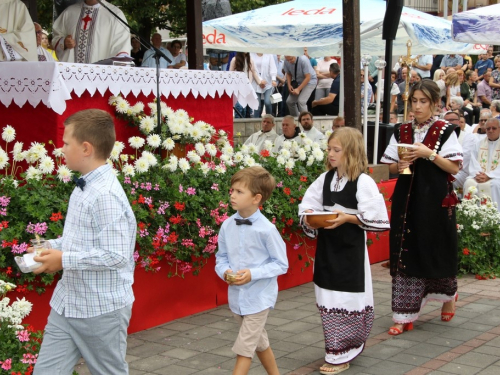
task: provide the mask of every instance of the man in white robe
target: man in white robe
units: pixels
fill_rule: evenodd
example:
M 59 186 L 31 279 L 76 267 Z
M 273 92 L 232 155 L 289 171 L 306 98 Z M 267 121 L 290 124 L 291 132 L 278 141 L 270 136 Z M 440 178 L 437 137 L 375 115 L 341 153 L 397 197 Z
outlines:
M 295 141 L 299 145 L 303 144 L 302 138 L 300 136 L 300 128 L 295 126 L 295 121 L 293 116 L 288 115 L 283 118 L 282 123 L 282 134 L 275 138 L 273 149 L 273 153 L 279 153 L 285 141 Z
M 35 22 L 34 24 L 36 36 L 37 50 L 38 61 L 41 62 L 53 62 L 55 61 L 51 53 L 47 50 L 41 46 L 42 33 L 43 33 L 42 27 L 37 23 Z
M 261 130 L 253 134 L 245 141 L 245 145 L 253 144 L 257 147 L 259 152 L 263 149 L 266 141 L 274 142 L 278 135 L 274 129 L 275 125 L 274 118 L 271 114 L 267 114 L 263 116 L 261 124 Z
M 500 144 L 499 140 L 500 136 L 500 121 L 496 118 L 490 118 L 486 123 L 486 137 L 475 144 L 473 149 L 469 166 L 469 176 L 465 182 L 464 187 L 464 194 L 469 193 L 469 188 L 473 186 L 477 188 L 475 193 L 481 196 L 486 195 L 491 197 L 494 202 L 500 203 Z
M 56 20 L 53 26 L 53 44 L 59 61 L 82 63 L 92 63 L 112 57 L 129 55 L 131 49 L 130 30 L 118 20 L 106 9 L 95 0 L 85 0 L 67 7 Z M 105 5 L 126 22 L 126 18 L 121 10 L 103 0 L 101 1 Z
M 0 0 L 0 61 L 37 61 L 37 51 L 35 33 L 33 22 L 27 9 L 24 3 L 19 0 Z
M 313 122 L 313 114 L 307 111 L 304 111 L 299 114 L 298 120 L 301 125 L 303 129 L 304 134 L 314 142 L 320 143 L 319 142 L 326 137 L 321 131 L 314 127 Z

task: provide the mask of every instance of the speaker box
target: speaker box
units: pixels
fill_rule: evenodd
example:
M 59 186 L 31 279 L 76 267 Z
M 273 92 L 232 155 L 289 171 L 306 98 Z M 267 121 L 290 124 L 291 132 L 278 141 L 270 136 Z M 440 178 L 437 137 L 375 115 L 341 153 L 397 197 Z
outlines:
M 383 22 L 382 38 L 385 40 L 394 40 L 396 36 L 398 28 L 404 2 L 403 0 L 386 0 L 387 4 L 386 13 Z
M 380 163 L 380 160 L 386 148 L 390 141 L 392 135 L 393 135 L 395 126 L 393 124 L 379 123 L 379 133 L 377 159 L 377 163 Z M 375 129 L 375 123 L 371 121 L 368 121 L 368 125 L 367 154 L 369 164 L 373 164 L 374 137 Z

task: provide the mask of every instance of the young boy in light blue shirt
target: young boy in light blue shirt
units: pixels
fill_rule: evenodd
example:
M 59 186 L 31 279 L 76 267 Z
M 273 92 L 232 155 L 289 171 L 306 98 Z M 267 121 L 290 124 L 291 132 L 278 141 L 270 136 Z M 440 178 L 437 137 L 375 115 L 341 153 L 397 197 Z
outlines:
M 239 334 L 232 349 L 238 356 L 232 375 L 247 375 L 255 352 L 269 375 L 280 375 L 264 326 L 270 309 L 274 307 L 278 293 L 277 276 L 286 273 L 288 266 L 285 244 L 275 226 L 258 209 L 271 195 L 276 185 L 275 180 L 265 168 L 256 166 L 240 170 L 231 178 L 231 188 L 230 203 L 237 212 L 224 222 L 219 233 L 219 247 L 216 256 L 216 273 L 229 284 L 228 292 L 229 306 L 240 326 Z

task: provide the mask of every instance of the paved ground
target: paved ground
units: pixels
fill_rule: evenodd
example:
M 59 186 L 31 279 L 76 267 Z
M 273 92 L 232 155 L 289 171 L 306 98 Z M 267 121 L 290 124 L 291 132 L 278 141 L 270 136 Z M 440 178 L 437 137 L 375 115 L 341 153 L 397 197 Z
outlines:
M 440 306 L 434 303 L 428 304 L 414 330 L 394 338 L 386 333 L 391 323 L 391 285 L 387 269 L 377 264 L 372 266 L 376 319 L 364 352 L 353 361 L 350 368 L 343 374 L 407 374 L 411 375 L 430 374 L 500 375 L 500 280 L 479 281 L 470 276 L 459 278 L 459 297 L 456 315 L 450 323 L 440 321 Z M 144 331 L 129 336 L 127 357 L 131 375 L 147 374 L 151 375 L 230 374 L 235 361 L 235 355 L 230 351 L 238 329 L 226 305 L 209 311 L 181 319 Z M 275 310 L 271 312 L 266 326 L 281 374 L 319 374 L 318 368 L 323 363 L 324 347 L 321 323 L 315 303 L 313 285 L 311 283 L 280 292 Z M 250 375 L 266 374 L 256 357 Z M 80 375 L 90 374 L 83 363 L 76 368 Z

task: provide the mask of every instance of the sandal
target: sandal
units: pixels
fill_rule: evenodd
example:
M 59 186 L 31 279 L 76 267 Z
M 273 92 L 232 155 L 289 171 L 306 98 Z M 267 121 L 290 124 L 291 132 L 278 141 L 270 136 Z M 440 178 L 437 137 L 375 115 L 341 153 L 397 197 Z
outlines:
M 455 314 L 456 306 L 454 303 L 453 312 L 441 312 L 441 320 L 447 322 L 451 321 Z M 455 303 L 458 299 L 458 292 L 455 297 Z M 443 306 L 444 308 L 444 303 Z
M 412 322 L 404 324 L 402 330 L 394 326 L 389 328 L 388 334 L 391 335 L 396 336 L 401 334 L 406 331 L 410 331 L 414 329 L 413 322 Z
M 325 364 L 321 366 L 319 370 L 320 374 L 328 375 L 331 374 L 337 374 L 346 370 L 350 367 L 349 363 L 339 364 L 341 365 L 336 365 L 328 363 L 325 363 Z

